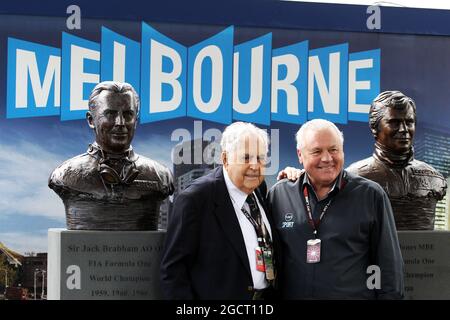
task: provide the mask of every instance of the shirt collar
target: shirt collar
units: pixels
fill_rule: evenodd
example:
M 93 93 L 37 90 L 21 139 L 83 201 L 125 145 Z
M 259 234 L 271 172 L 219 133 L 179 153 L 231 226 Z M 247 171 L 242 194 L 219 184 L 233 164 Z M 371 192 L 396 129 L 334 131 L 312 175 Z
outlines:
M 223 166 L 223 171 L 225 182 L 227 189 L 232 201 L 239 207 L 237 208 L 242 208 L 248 196 L 246 193 L 238 189 L 231 180 L 225 168 Z
M 328 195 L 339 192 L 342 186 L 342 181 L 344 173 L 344 169 L 343 171 L 342 169 L 338 176 L 334 182 L 333 186 L 329 192 L 328 191 Z M 303 190 L 305 185 L 307 185 L 311 188 L 310 189 L 314 191 L 314 189 L 310 181 L 307 173 L 305 173 L 303 179 L 302 186 L 302 190 Z

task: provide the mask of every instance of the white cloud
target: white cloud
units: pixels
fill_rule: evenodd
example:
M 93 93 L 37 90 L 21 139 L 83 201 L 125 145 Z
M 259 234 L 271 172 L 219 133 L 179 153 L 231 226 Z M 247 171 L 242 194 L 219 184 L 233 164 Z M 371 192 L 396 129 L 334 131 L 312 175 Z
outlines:
M 62 202 L 52 190 L 47 187 L 48 178 L 50 174 L 63 159 L 60 155 L 49 152 L 42 147 L 38 145 L 22 141 L 13 145 L 0 145 L 0 192 L 3 196 L 0 200 L 0 215 L 19 214 L 38 216 L 43 216 L 60 220 L 64 218 L 64 208 Z
M 37 252 L 47 252 L 48 244 L 48 239 L 46 231 L 44 232 L 32 234 L 28 233 L 21 233 L 17 232 L 13 233 L 0 233 L 1 242 L 5 245 L 10 249 L 22 254 L 32 251 Z

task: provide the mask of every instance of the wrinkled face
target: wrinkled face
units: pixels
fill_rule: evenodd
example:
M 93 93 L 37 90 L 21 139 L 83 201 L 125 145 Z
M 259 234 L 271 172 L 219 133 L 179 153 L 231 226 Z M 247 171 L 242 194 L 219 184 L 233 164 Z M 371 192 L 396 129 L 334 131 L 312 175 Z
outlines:
M 389 150 L 397 154 L 401 154 L 409 151 L 412 145 L 415 132 L 415 116 L 412 107 L 409 105 L 403 109 L 387 108 L 385 113 L 379 124 L 379 129 L 375 140 Z
M 299 160 L 303 165 L 313 186 L 318 187 L 330 187 L 342 170 L 344 162 L 343 146 L 337 132 L 328 128 L 323 129 L 306 131 L 304 143 L 302 150 L 297 150 Z
M 264 175 L 266 159 L 266 149 L 263 142 L 258 138 L 248 136 L 246 137 L 242 137 L 233 151 L 229 153 L 222 153 L 222 159 L 224 167 L 234 185 L 240 190 L 248 194 L 252 192 L 261 184 L 264 179 Z
M 88 112 L 87 119 L 90 127 L 95 130 L 96 137 L 96 141 L 106 152 L 120 153 L 126 151 L 129 147 L 133 138 L 137 122 L 137 112 L 132 94 L 131 92 L 123 93 L 117 93 L 104 90 L 99 94 L 97 106 L 92 112 Z

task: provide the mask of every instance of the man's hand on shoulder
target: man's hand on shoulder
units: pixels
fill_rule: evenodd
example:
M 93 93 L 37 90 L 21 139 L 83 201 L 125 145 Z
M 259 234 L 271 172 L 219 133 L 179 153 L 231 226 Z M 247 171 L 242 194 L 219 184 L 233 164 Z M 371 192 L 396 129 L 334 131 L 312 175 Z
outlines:
M 286 178 L 292 181 L 295 181 L 299 179 L 300 177 L 305 171 L 304 169 L 299 169 L 292 167 L 286 167 L 278 173 L 277 179 L 278 181 L 283 179 Z

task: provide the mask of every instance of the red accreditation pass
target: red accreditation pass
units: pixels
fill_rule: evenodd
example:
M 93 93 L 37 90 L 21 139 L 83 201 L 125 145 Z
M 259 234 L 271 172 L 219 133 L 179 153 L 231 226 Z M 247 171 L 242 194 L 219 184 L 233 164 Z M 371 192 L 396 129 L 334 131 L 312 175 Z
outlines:
M 263 257 L 263 253 L 261 247 L 256 247 L 255 249 L 256 267 L 257 271 L 264 272 L 265 272 L 265 266 Z

